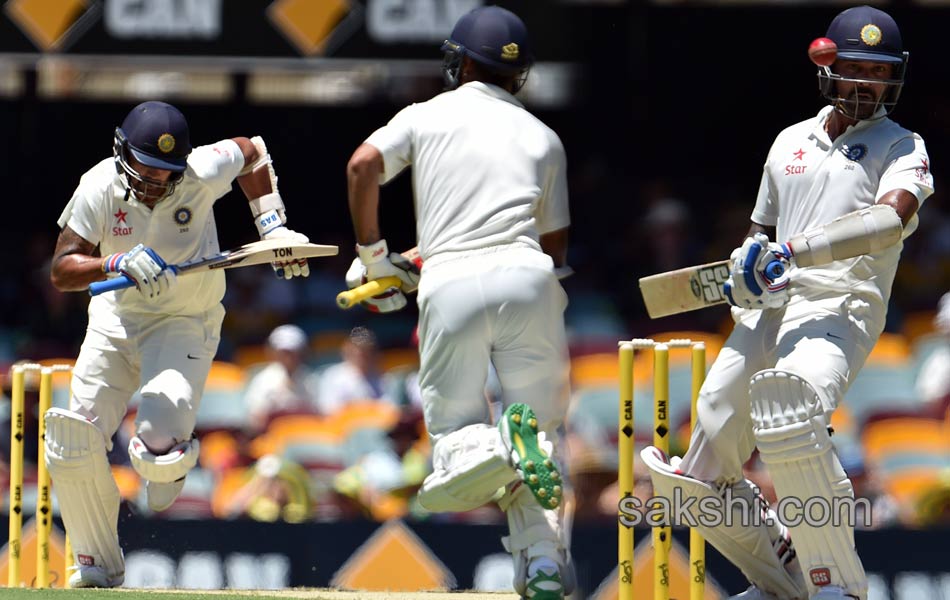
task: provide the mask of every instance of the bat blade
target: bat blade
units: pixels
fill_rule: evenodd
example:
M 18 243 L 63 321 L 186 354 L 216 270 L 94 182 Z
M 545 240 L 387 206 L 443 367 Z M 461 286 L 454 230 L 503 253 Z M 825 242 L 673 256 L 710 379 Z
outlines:
M 712 306 L 727 302 L 721 286 L 730 276 L 730 260 L 724 260 L 644 277 L 639 280 L 640 290 L 649 315 L 653 319 Z
M 177 274 L 186 274 L 215 269 L 223 269 L 255 265 L 274 262 L 336 255 L 338 251 L 337 246 L 297 242 L 290 240 L 273 239 L 253 242 L 234 249 L 220 252 L 215 254 L 170 266 Z M 134 281 L 123 275 L 112 279 L 91 283 L 88 289 L 90 295 L 95 296 L 105 292 L 134 287 Z

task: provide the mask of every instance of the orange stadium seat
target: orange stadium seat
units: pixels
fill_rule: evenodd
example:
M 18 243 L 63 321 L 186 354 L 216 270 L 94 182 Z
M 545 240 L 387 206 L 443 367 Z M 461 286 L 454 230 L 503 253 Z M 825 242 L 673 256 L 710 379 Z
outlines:
M 268 362 L 268 351 L 266 345 L 245 345 L 237 348 L 234 353 L 234 363 L 244 369 L 248 369 Z
M 918 311 L 909 313 L 904 316 L 901 332 L 912 346 L 918 338 L 935 332 L 934 319 L 936 315 L 936 310 L 929 310 L 927 311 Z
M 867 361 L 867 365 L 881 364 L 886 365 L 895 365 L 907 363 L 910 359 L 911 355 L 911 349 L 907 339 L 902 334 L 886 333 L 882 333 L 878 341 L 875 345 L 870 354 Z
M 950 426 L 947 421 L 911 415 L 873 418 L 865 425 L 862 436 L 862 442 L 867 459 L 876 469 L 882 484 L 900 503 L 912 503 L 927 489 L 939 483 L 942 475 L 950 466 Z

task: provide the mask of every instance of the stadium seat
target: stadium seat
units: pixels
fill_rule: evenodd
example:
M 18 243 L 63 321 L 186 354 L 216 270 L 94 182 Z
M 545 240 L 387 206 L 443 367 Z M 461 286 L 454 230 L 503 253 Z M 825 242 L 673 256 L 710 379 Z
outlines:
M 862 435 L 862 443 L 867 459 L 875 468 L 883 486 L 902 504 L 915 502 L 919 495 L 940 482 L 943 474 L 950 468 L 950 427 L 945 420 L 922 417 L 911 414 L 901 415 L 887 415 L 872 417 L 865 426 Z
M 214 361 L 211 368 L 196 417 L 196 431 L 203 432 L 220 429 L 235 430 L 245 429 L 249 423 L 243 395 L 246 382 L 246 372 L 236 364 L 219 361 Z

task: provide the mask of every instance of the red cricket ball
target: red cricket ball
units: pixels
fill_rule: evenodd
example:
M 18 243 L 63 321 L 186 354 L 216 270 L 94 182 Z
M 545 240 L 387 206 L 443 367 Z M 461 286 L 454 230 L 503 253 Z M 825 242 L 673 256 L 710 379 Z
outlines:
M 808 51 L 808 55 L 812 62 L 819 66 L 830 66 L 835 62 L 837 55 L 837 47 L 834 41 L 825 37 L 821 37 L 814 40 L 809 46 Z

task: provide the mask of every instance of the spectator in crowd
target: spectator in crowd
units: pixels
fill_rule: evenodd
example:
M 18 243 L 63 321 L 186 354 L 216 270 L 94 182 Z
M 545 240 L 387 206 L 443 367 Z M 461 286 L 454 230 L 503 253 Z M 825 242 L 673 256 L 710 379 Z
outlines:
M 934 323 L 938 335 L 942 336 L 944 343 L 930 354 L 925 360 L 918 374 L 915 386 L 918 398 L 926 405 L 942 402 L 950 393 L 950 292 L 946 292 L 940 299 Z
M 226 511 L 229 517 L 246 516 L 258 521 L 273 522 L 280 520 L 293 523 L 299 523 L 309 519 L 312 513 L 308 473 L 300 465 L 276 455 L 271 454 L 264 456 L 248 469 L 248 480 L 233 496 Z
M 341 346 L 342 361 L 327 368 L 321 375 L 317 402 L 321 413 L 327 415 L 335 413 L 348 404 L 359 401 L 382 399 L 386 399 L 384 392 L 384 383 L 377 340 L 375 334 L 365 327 L 354 327 Z
M 296 325 L 286 324 L 273 329 L 267 340 L 267 352 L 271 361 L 250 379 L 245 396 L 245 403 L 248 408 L 251 428 L 259 432 L 266 427 L 268 419 L 275 413 L 286 412 L 298 412 L 303 413 L 316 412 L 316 400 L 318 392 L 318 377 L 307 365 L 308 339 L 304 331 Z

